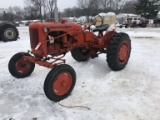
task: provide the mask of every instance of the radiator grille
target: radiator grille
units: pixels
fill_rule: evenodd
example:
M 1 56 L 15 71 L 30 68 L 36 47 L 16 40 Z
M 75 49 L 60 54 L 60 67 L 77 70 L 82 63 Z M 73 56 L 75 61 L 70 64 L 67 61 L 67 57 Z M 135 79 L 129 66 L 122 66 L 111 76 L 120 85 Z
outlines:
M 31 48 L 34 49 L 35 49 L 35 48 L 37 45 L 39 41 L 38 29 L 34 28 L 31 28 L 29 29 L 30 33 L 30 40 Z

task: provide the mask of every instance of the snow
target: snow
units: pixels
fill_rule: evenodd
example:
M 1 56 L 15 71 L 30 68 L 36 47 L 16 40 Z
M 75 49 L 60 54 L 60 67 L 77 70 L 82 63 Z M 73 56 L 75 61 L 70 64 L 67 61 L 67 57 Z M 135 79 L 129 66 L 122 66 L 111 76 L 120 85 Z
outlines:
M 100 16 L 115 16 L 117 15 L 113 12 L 110 12 L 106 13 L 99 13 Z
M 134 14 L 122 13 L 119 14 L 115 17 L 120 18 L 135 17 L 138 17 L 138 15 Z
M 75 69 L 77 76 L 77 82 L 75 87 L 71 95 L 67 99 L 63 100 L 58 103 L 52 102 L 45 97 L 43 90 L 43 84 L 46 76 L 50 70 L 46 68 L 36 65 L 34 72 L 29 77 L 22 79 L 17 79 L 11 76 L 8 70 L 8 62 L 13 55 L 18 52 L 30 50 L 29 36 L 27 27 L 19 27 L 20 34 L 20 38 L 18 41 L 3 43 L 5 42 L 0 42 L 0 50 L 1 48 L 0 61 L 1 66 L 0 71 L 0 120 L 31 120 L 35 119 L 40 120 L 111 120 L 160 120 L 160 97 L 159 93 L 160 87 L 160 62 L 159 64 L 160 56 L 160 34 L 159 36 L 160 28 L 149 28 L 143 29 L 139 28 L 131 29 L 132 28 L 124 29 L 126 28 L 121 29 L 117 28 L 117 32 L 124 32 L 128 33 L 131 37 L 132 43 L 132 53 L 128 64 L 124 70 L 117 72 L 112 71 L 108 66 L 106 62 L 106 55 L 104 54 L 95 59 L 91 59 L 90 61 L 82 63 L 78 63 L 72 58 L 70 52 L 66 56 L 67 64 L 71 65 Z
M 160 10 L 157 14 L 157 18 L 160 19 Z

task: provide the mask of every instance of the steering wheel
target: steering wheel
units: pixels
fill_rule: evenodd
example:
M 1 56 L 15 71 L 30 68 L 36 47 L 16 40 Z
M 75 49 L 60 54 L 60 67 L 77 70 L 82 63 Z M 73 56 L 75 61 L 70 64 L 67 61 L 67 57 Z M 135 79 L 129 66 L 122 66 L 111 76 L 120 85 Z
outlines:
M 94 16 L 95 18 L 95 26 L 97 27 L 102 25 L 103 24 L 103 20 L 102 16 L 98 15 Z
M 98 15 L 93 15 L 94 19 L 95 19 L 93 23 L 89 25 L 84 25 L 84 30 L 88 30 L 86 29 L 90 30 L 90 27 L 93 25 L 97 27 L 102 25 L 103 24 L 103 20 L 102 16 Z

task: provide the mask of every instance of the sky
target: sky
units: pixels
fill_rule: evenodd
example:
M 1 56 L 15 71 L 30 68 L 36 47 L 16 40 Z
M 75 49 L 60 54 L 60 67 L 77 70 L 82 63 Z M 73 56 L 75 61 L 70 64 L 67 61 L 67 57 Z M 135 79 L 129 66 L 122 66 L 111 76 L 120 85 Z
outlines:
M 10 6 L 19 6 L 24 7 L 24 0 L 0 0 L 0 9 L 4 8 L 8 8 Z M 58 4 L 57 2 L 59 10 L 62 11 L 64 11 L 62 10 L 69 7 L 73 7 L 76 6 L 76 1 L 78 0 L 58 0 Z

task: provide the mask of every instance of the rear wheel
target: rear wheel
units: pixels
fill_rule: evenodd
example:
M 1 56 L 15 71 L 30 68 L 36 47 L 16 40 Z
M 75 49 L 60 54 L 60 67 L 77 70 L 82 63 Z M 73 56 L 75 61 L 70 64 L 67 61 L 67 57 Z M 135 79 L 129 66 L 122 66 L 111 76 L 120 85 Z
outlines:
M 83 62 L 89 60 L 90 56 L 90 50 L 84 47 L 76 47 L 78 48 L 73 48 L 71 51 L 72 56 L 75 60 L 79 62 Z
M 2 41 L 6 42 L 9 41 L 14 41 L 18 39 L 19 35 L 19 33 L 16 27 L 12 25 L 8 24 L 4 25 L 1 27 L 1 31 L 0 35 L 1 33 L 0 39 L 1 37 Z
M 109 44 L 109 46 L 107 52 L 107 61 L 110 68 L 115 71 L 122 70 L 126 65 L 129 59 L 131 51 L 131 41 L 129 37 L 126 33 L 117 33 L 114 35 L 113 36 Z
M 76 81 L 76 74 L 74 70 L 71 66 L 65 64 L 61 64 L 63 65 L 60 65 L 52 69 L 47 76 L 44 83 L 44 90 L 45 94 L 49 100 L 57 102 L 64 99 L 65 98 L 69 96 L 73 89 L 75 85 Z
M 30 56 L 30 54 L 21 52 L 16 54 L 10 59 L 8 66 L 9 71 L 14 77 L 19 78 L 23 78 L 29 76 L 33 71 L 35 67 L 35 64 L 25 59 L 23 56 Z

